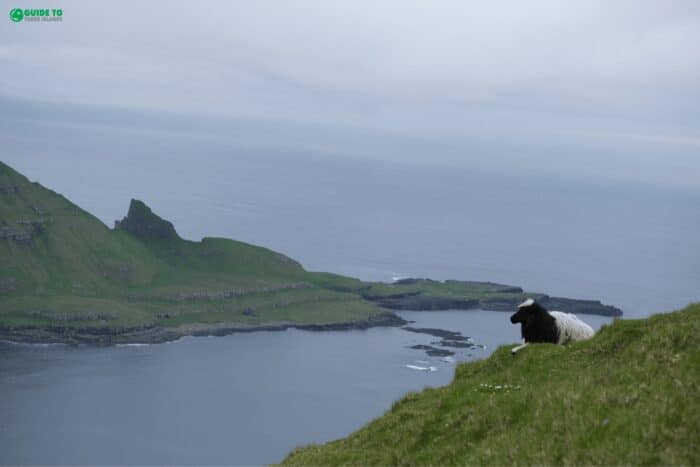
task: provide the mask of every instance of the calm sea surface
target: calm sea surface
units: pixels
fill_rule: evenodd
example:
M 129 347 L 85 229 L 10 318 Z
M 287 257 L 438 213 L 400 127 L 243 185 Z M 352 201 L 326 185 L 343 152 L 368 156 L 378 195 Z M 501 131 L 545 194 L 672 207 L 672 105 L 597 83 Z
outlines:
M 548 179 L 537 174 L 481 173 L 474 171 L 294 155 L 280 157 L 259 151 L 206 148 L 187 144 L 167 145 L 146 155 L 142 145 L 118 139 L 104 146 L 104 155 L 84 151 L 73 143 L 9 156 L 4 161 L 89 210 L 109 225 L 125 214 L 131 197 L 142 199 L 158 213 L 173 222 L 183 237 L 224 236 L 267 246 L 301 261 L 307 269 L 332 271 L 372 280 L 389 280 L 394 276 L 489 280 L 568 297 L 599 299 L 622 308 L 629 318 L 677 308 L 700 298 L 700 190 Z M 174 343 L 150 346 L 102 348 L 0 344 L 0 464 L 147 464 L 194 463 L 198 464 L 265 463 L 279 461 L 293 446 L 343 437 L 385 411 L 406 392 L 449 383 L 455 365 L 406 347 L 435 341 L 431 336 L 389 328 L 360 331 L 314 333 L 301 331 L 265 332 L 214 338 L 186 338 Z M 418 325 L 460 331 L 487 348 L 459 352 L 456 360 L 482 358 L 500 343 L 514 342 L 520 337 L 503 312 L 406 312 Z M 436 371 L 416 371 L 405 366 L 434 366 Z M 607 321 L 603 318 L 583 317 L 596 327 Z
M 278 462 L 296 445 L 332 440 L 350 433 L 384 412 L 406 392 L 447 384 L 453 376 L 455 363 L 407 347 L 434 342 L 437 338 L 396 328 L 377 328 L 363 331 L 315 332 L 293 330 L 183 339 L 169 344 L 99 348 L 56 345 L 42 346 L 0 343 L 0 464 L 256 464 Z M 446 311 L 442 312 L 405 312 L 404 318 L 417 321 L 412 326 L 431 326 L 460 332 L 487 348 L 456 349 L 455 362 L 486 357 L 497 345 L 518 340 L 518 328 L 508 322 L 508 313 L 480 311 Z M 609 320 L 595 316 L 588 321 L 597 327 Z M 411 370 L 407 365 L 424 368 L 432 366 L 436 371 Z

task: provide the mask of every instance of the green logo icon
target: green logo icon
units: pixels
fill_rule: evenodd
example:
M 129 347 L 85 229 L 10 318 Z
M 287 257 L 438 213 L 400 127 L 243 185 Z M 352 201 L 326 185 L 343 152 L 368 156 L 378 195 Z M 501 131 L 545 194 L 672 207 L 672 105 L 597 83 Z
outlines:
M 24 16 L 23 10 L 19 8 L 15 8 L 11 10 L 10 15 L 10 19 L 14 22 L 19 22 L 23 20 Z

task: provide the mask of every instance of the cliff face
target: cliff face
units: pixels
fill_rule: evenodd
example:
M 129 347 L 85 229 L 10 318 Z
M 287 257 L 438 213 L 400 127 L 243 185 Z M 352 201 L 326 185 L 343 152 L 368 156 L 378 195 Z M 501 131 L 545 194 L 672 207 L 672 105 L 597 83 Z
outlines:
M 115 230 L 124 230 L 143 240 L 176 239 L 180 239 L 172 223 L 163 219 L 154 213 L 146 204 L 139 200 L 132 199 L 130 205 L 127 215 L 120 221 L 115 221 Z

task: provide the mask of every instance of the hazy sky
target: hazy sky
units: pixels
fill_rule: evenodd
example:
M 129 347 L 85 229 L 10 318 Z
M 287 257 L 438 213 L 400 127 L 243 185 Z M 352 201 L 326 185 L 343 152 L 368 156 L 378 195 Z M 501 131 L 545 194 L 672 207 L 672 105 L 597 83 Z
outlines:
M 269 145 L 379 158 L 406 159 L 488 169 L 507 167 L 518 170 L 697 186 L 700 172 L 700 7 L 699 1 L 445 1 L 344 1 L 99 2 L 54 1 L 48 2 L 3 2 L 6 17 L 0 31 L 0 130 L 6 160 L 16 160 L 27 147 L 27 138 L 49 125 L 70 125 L 77 133 L 112 127 L 134 137 L 149 130 L 235 143 Z M 15 6 L 63 8 L 62 23 L 12 23 L 6 15 Z M 84 147 L 101 145 L 98 137 Z

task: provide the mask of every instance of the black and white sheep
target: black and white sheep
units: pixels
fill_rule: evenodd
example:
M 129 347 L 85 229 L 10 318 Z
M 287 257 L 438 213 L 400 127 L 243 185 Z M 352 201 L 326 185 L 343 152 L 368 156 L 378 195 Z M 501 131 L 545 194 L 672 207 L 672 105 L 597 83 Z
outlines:
M 528 298 L 518 306 L 518 311 L 509 318 L 513 324 L 521 323 L 521 333 L 524 340 L 523 344 L 513 348 L 511 351 L 513 355 L 530 343 L 545 343 L 566 344 L 570 342 L 591 338 L 595 332 L 591 327 L 572 314 L 555 311 L 548 311 L 533 299 Z

